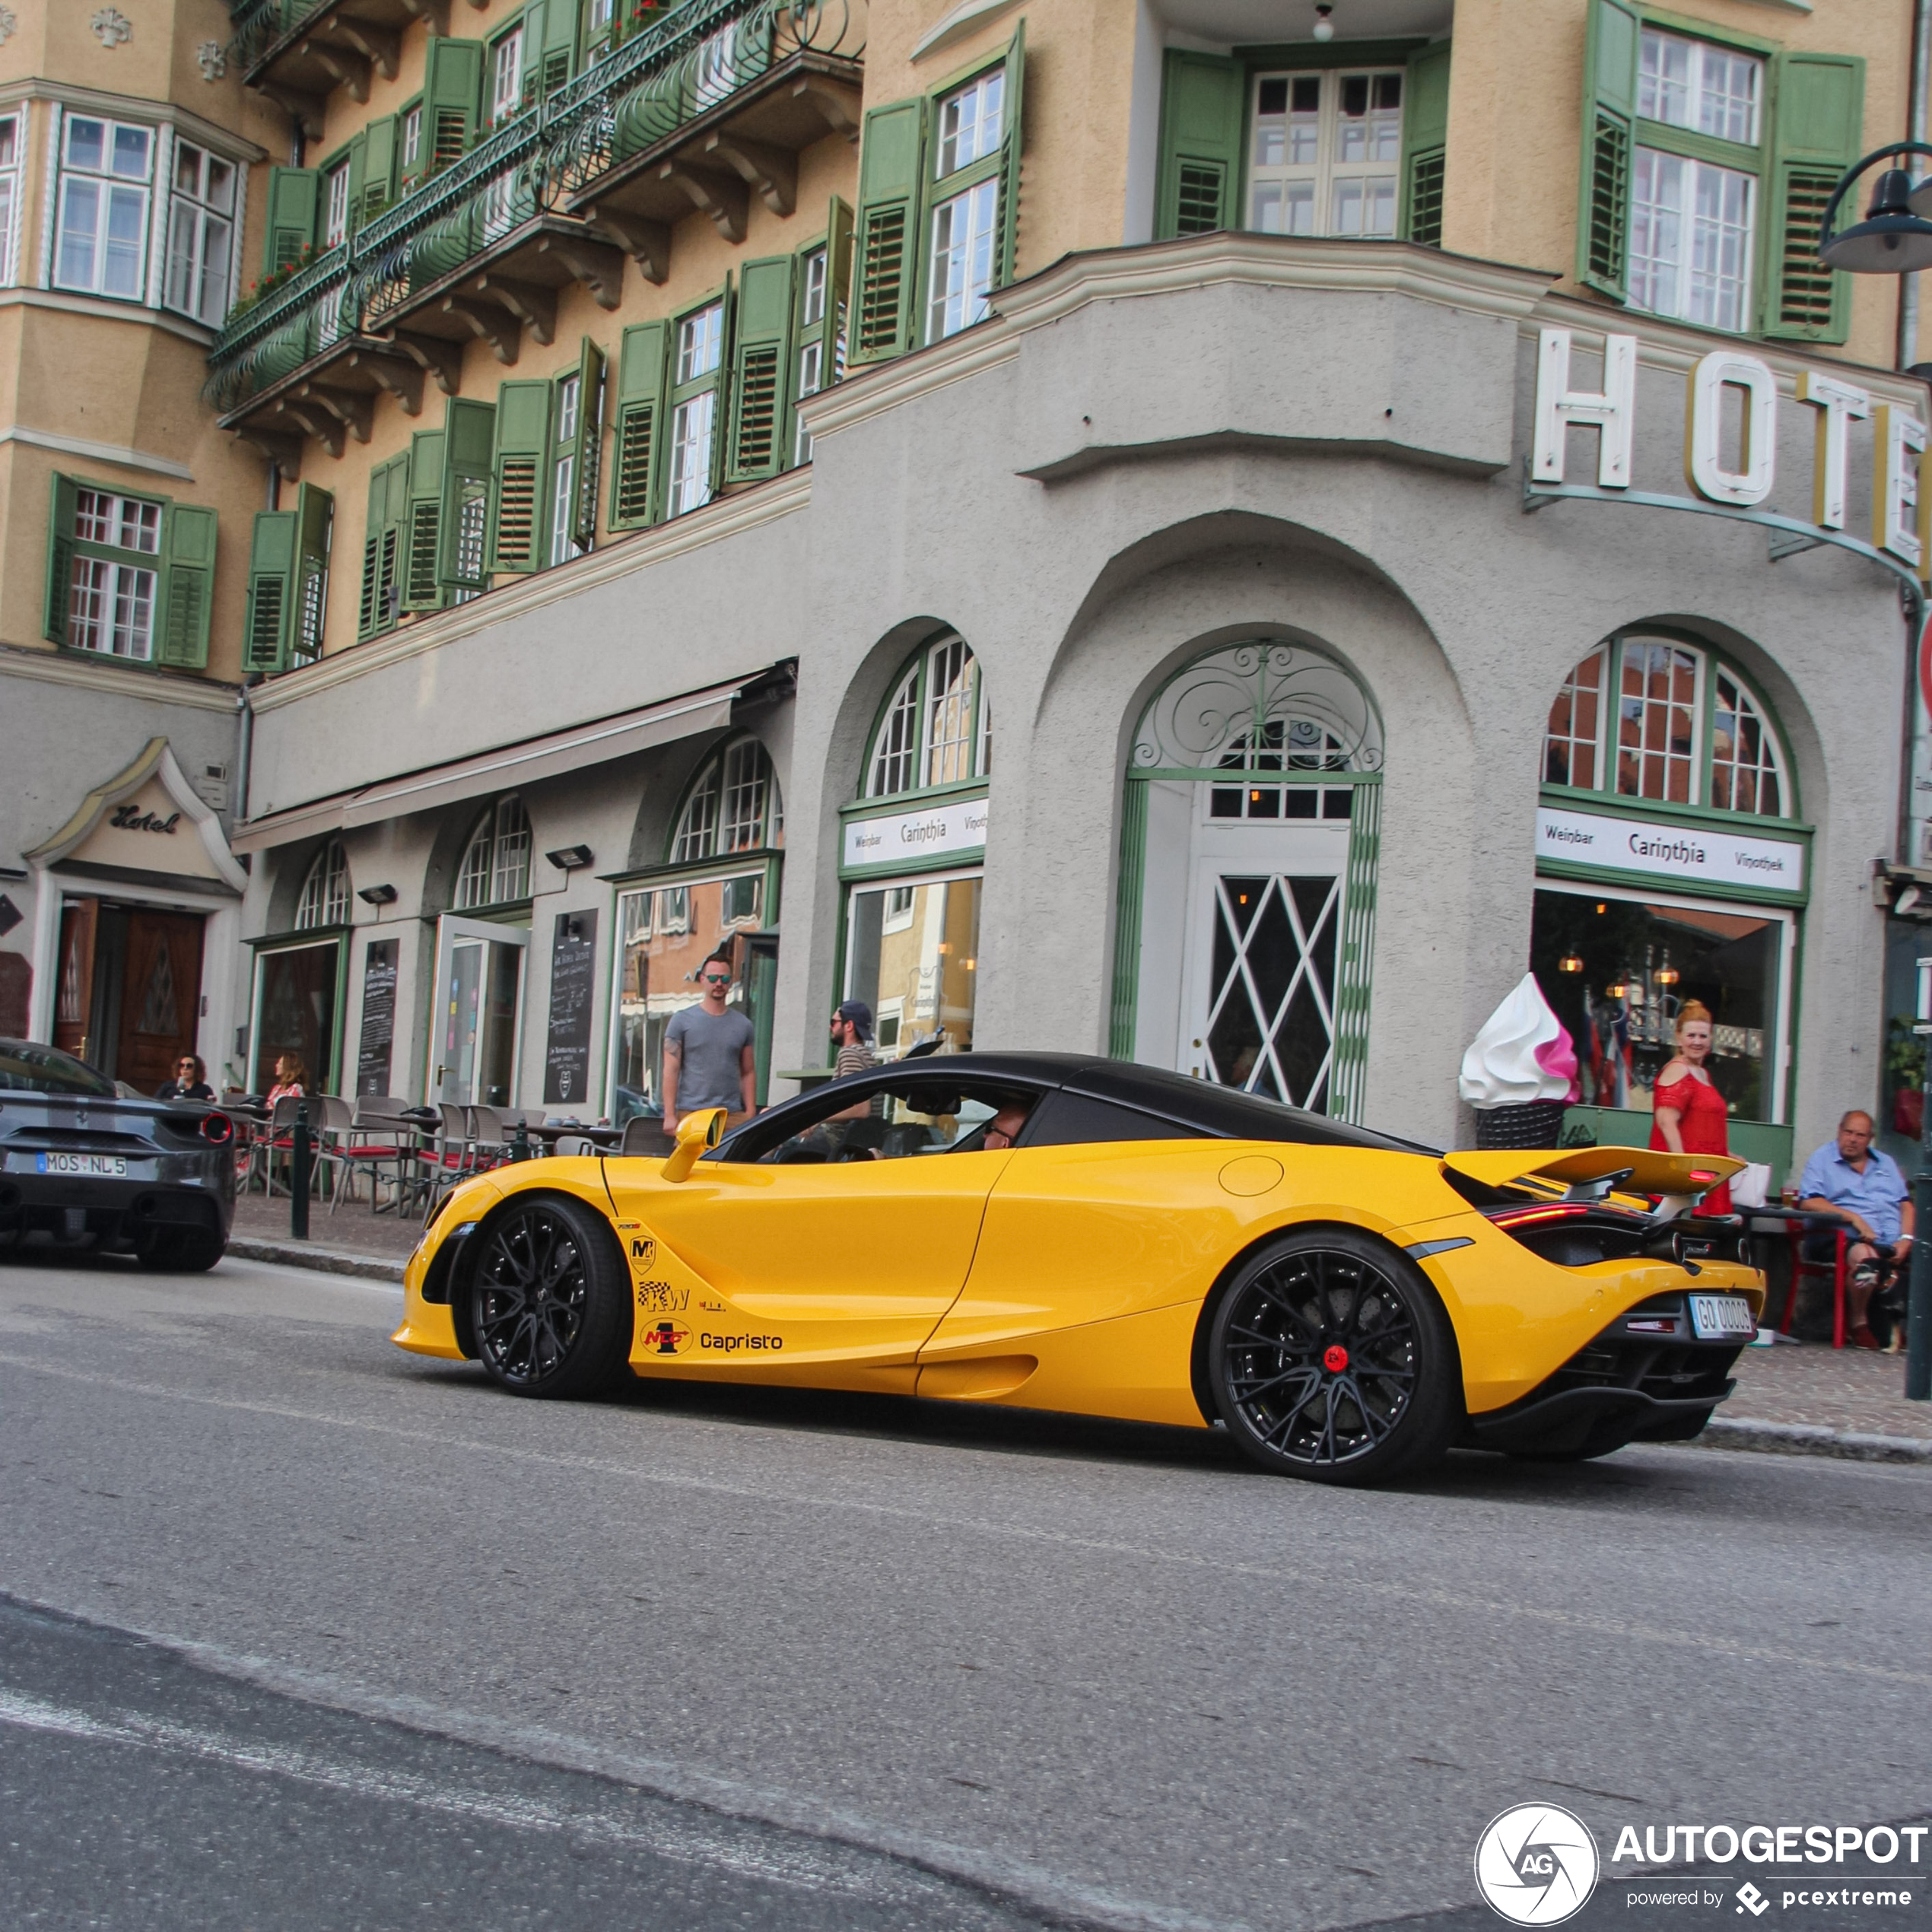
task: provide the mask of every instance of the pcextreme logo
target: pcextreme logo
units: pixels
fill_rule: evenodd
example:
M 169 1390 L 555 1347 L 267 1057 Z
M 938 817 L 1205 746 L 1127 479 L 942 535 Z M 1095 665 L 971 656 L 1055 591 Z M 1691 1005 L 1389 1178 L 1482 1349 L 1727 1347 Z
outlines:
M 1479 1838 L 1474 1860 L 1476 1883 L 1485 1901 L 1501 1916 L 1519 1925 L 1554 1926 L 1571 1917 L 1587 1902 L 1597 1882 L 1600 1864 L 1594 1838 L 1582 1821 L 1561 1806 L 1532 1803 L 1514 1806 L 1494 1818 Z

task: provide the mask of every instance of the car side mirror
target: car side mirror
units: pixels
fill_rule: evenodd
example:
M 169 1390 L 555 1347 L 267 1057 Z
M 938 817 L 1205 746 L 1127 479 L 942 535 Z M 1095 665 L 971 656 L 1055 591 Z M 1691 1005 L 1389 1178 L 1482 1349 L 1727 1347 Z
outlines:
M 687 1116 L 678 1127 L 672 1152 L 664 1162 L 661 1171 L 663 1179 L 675 1183 L 685 1180 L 701 1156 L 722 1139 L 727 1114 L 723 1107 L 697 1111 Z

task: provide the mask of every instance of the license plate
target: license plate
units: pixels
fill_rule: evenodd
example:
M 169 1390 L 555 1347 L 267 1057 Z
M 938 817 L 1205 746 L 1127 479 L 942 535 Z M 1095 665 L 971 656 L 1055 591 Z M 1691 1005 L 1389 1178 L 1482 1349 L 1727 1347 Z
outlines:
M 1756 1323 L 1748 1301 L 1743 1297 L 1711 1295 L 1692 1295 L 1690 1298 L 1692 1330 L 1699 1339 L 1719 1339 L 1737 1336 L 1749 1338 L 1755 1336 Z
M 37 1155 L 37 1171 L 40 1174 L 125 1177 L 129 1169 L 126 1158 L 101 1155 L 43 1152 Z

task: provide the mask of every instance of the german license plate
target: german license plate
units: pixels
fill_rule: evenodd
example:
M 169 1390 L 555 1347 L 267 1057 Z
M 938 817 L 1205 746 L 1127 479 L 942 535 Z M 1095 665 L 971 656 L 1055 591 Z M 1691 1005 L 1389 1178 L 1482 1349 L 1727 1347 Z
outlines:
M 1692 1327 L 1698 1339 L 1722 1339 L 1735 1336 L 1749 1338 L 1755 1336 L 1756 1324 L 1748 1301 L 1742 1297 L 1694 1293 L 1690 1298 Z
M 129 1171 L 126 1158 L 94 1154 L 42 1152 L 37 1157 L 37 1172 L 49 1174 L 124 1177 Z

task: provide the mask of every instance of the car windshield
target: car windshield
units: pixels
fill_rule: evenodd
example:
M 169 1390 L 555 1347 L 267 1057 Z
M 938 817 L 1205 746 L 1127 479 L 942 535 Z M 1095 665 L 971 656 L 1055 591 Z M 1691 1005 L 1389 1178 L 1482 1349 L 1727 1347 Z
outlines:
M 52 1047 L 16 1041 L 0 1041 L 0 1091 L 114 1099 L 117 1092 L 113 1082 L 78 1060 Z

